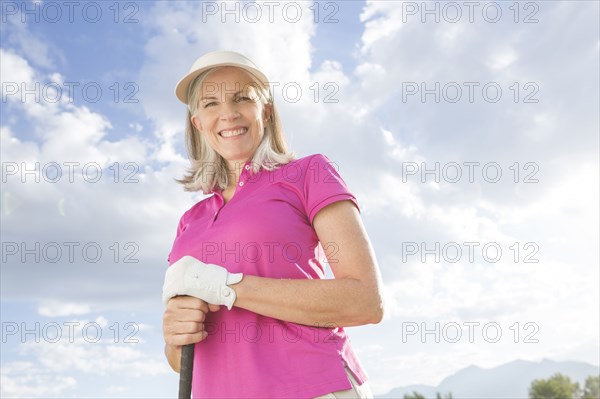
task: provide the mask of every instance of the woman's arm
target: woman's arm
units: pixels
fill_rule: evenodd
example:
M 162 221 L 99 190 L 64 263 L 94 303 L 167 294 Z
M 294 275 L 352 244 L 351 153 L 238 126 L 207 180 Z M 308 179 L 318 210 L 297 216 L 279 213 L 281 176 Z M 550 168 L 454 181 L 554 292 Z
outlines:
M 170 299 L 163 315 L 163 334 L 165 341 L 165 354 L 171 367 L 174 371 L 179 372 L 181 360 L 181 349 L 183 345 L 199 342 L 206 338 L 207 334 L 204 328 L 204 324 L 205 316 L 208 311 L 217 311 L 221 308 L 216 305 L 211 305 L 200 299 L 189 296 L 177 296 Z
M 375 255 L 357 209 L 350 201 L 339 201 L 326 206 L 318 212 L 313 221 L 313 225 L 320 241 L 324 245 L 335 279 L 276 279 L 245 275 L 241 282 L 230 286 L 235 290 L 237 297 L 234 305 L 266 316 L 306 325 L 326 327 L 336 326 L 340 327 L 379 323 L 383 317 L 382 283 Z

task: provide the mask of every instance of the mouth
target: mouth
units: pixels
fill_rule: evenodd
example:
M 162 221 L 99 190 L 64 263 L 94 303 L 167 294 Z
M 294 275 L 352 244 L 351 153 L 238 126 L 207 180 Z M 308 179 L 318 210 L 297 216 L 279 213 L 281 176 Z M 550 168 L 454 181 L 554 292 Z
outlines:
M 243 135 L 244 134 L 248 131 L 248 128 L 244 127 L 234 127 L 236 128 L 229 129 L 225 129 L 221 131 L 218 133 L 221 137 L 225 138 L 229 138 Z

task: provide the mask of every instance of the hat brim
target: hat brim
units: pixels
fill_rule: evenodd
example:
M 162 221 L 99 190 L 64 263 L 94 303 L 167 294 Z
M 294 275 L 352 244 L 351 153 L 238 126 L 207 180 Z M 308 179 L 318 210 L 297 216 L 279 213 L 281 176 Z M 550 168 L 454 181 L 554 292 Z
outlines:
M 269 82 L 265 75 L 260 71 L 254 68 L 236 63 L 225 62 L 204 67 L 193 71 L 184 76 L 176 85 L 175 92 L 176 97 L 183 103 L 187 105 L 189 102 L 189 88 L 195 78 L 207 70 L 219 67 L 228 66 L 236 67 L 244 70 L 252 75 L 263 83 L 268 90 L 269 88 Z

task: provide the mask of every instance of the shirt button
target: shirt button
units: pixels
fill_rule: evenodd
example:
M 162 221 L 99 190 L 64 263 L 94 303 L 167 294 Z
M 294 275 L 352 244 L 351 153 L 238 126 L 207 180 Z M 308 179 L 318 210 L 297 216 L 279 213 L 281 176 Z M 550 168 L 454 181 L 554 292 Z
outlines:
M 223 296 L 228 297 L 229 297 L 231 293 L 230 291 L 231 290 L 227 288 L 223 288 L 223 293 L 222 291 Z
M 250 168 L 249 164 L 248 166 L 247 164 L 245 167 L 245 170 L 249 170 Z
M 243 186 L 244 184 L 244 183 L 242 180 L 240 183 L 239 181 L 239 186 Z

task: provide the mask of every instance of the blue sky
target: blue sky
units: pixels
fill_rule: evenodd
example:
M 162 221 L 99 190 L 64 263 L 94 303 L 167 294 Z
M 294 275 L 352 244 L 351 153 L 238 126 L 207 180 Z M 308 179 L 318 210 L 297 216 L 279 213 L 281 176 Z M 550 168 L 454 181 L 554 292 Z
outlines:
M 299 157 L 322 152 L 338 165 L 340 173 L 358 199 L 362 217 L 375 249 L 386 288 L 387 317 L 381 324 L 348 329 L 377 395 L 408 384 L 433 384 L 469 364 L 488 368 L 516 359 L 577 360 L 599 365 L 598 179 L 599 69 L 598 2 L 478 2 L 471 11 L 461 3 L 428 2 L 429 10 L 439 10 L 439 22 L 417 2 L 277 2 L 272 22 L 264 3 L 241 2 L 238 23 L 216 2 L 75 2 L 71 22 L 67 2 L 2 2 L 1 37 L 2 256 L 1 275 L 2 320 L 1 389 L 2 397 L 163 397 L 174 394 L 178 380 L 162 356 L 160 293 L 166 260 L 180 215 L 203 196 L 184 192 L 172 179 L 181 177 L 188 163 L 182 144 L 185 108 L 173 95 L 174 84 L 200 54 L 219 48 L 242 52 L 255 61 L 277 85 L 274 92 L 289 143 Z M 302 95 L 292 101 L 282 87 L 301 87 Z M 264 12 L 260 18 L 250 12 L 258 7 Z

